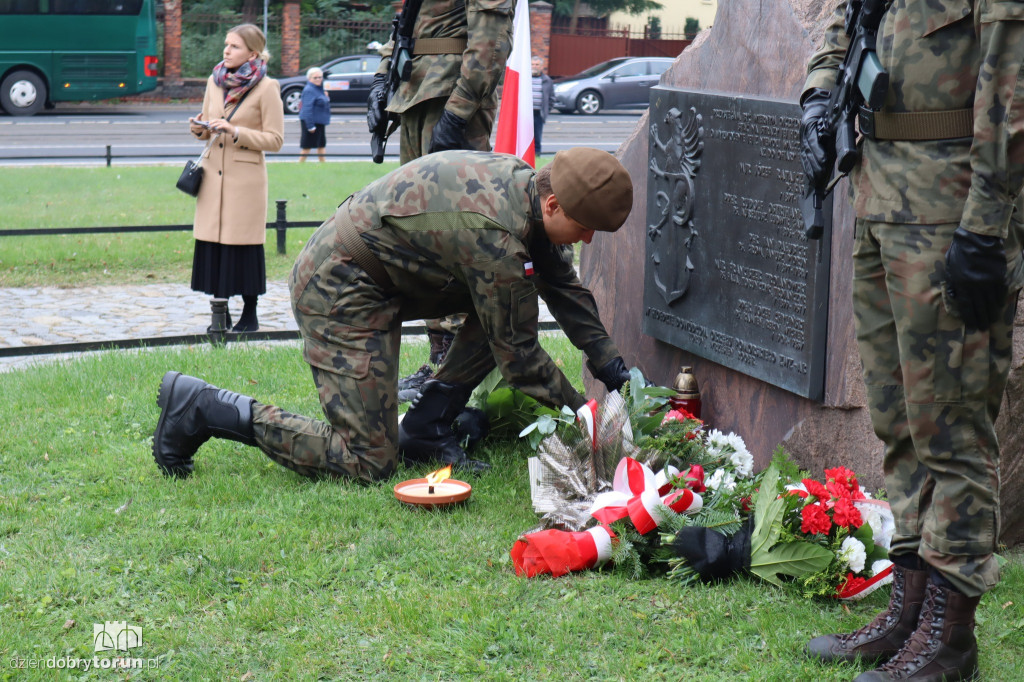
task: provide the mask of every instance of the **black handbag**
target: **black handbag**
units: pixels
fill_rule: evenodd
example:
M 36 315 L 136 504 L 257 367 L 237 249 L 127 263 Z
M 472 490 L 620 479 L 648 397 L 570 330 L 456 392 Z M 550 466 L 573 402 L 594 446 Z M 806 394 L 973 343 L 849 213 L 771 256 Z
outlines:
M 203 177 L 203 169 L 200 164 L 202 156 L 196 161 L 191 160 L 187 161 L 176 183 L 176 188 L 193 197 L 197 197 Z
M 191 160 L 187 161 L 176 183 L 176 188 L 193 197 L 197 197 L 200 189 L 204 171 L 201 165 L 202 158 L 214 140 L 220 133 L 218 132 L 210 137 L 207 146 L 199 156 L 195 162 Z M 250 91 L 246 91 L 242 96 L 238 103 L 232 110 L 225 120 L 229 121 Z

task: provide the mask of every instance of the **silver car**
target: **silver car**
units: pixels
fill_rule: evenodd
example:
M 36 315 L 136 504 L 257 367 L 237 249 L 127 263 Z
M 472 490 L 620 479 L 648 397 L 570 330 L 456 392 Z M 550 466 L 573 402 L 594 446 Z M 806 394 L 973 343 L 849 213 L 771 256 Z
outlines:
M 658 83 L 661 75 L 675 61 L 670 58 L 638 57 L 634 58 L 618 58 L 595 65 L 576 75 L 556 80 L 554 86 L 554 108 L 563 113 L 577 112 L 587 115 L 593 115 L 605 108 L 644 107 L 649 106 L 649 89 Z

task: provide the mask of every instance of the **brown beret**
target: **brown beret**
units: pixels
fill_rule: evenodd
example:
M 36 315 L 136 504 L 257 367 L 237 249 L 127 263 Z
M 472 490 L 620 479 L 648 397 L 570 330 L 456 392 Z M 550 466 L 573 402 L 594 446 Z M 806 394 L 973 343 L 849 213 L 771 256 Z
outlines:
M 587 228 L 605 232 L 614 232 L 623 224 L 631 211 L 633 200 L 632 181 L 627 171 L 615 157 L 607 152 L 593 148 L 575 147 L 557 152 L 552 162 L 551 187 L 559 205 L 568 216 Z

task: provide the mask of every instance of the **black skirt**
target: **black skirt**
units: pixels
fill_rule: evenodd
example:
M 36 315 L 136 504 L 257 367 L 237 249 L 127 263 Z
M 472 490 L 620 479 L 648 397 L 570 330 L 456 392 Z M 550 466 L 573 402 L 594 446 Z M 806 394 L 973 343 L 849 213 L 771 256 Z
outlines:
M 234 295 L 261 295 L 266 293 L 266 273 L 264 245 L 229 245 L 196 240 L 194 254 L 191 286 L 192 290 L 202 292 L 217 298 L 227 298 Z
M 325 124 L 316 124 L 314 132 L 310 132 L 300 121 L 301 131 L 300 149 L 326 148 L 326 143 Z

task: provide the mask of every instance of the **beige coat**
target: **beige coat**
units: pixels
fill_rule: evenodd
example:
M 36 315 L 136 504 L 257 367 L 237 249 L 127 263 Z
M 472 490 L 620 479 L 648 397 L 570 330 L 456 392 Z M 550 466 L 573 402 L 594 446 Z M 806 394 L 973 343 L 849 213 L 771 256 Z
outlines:
M 236 245 L 264 244 L 266 236 L 268 185 L 264 151 L 279 151 L 283 143 L 283 109 L 278 81 L 265 77 L 246 96 L 230 123 L 238 128 L 238 139 L 233 141 L 229 134 L 223 133 L 216 137 L 203 157 L 204 176 L 197 200 L 193 234 L 196 240 Z M 226 117 L 223 89 L 214 84 L 212 75 L 207 83 L 202 110 L 203 121 Z M 207 141 L 212 133 L 204 129 L 198 137 Z

